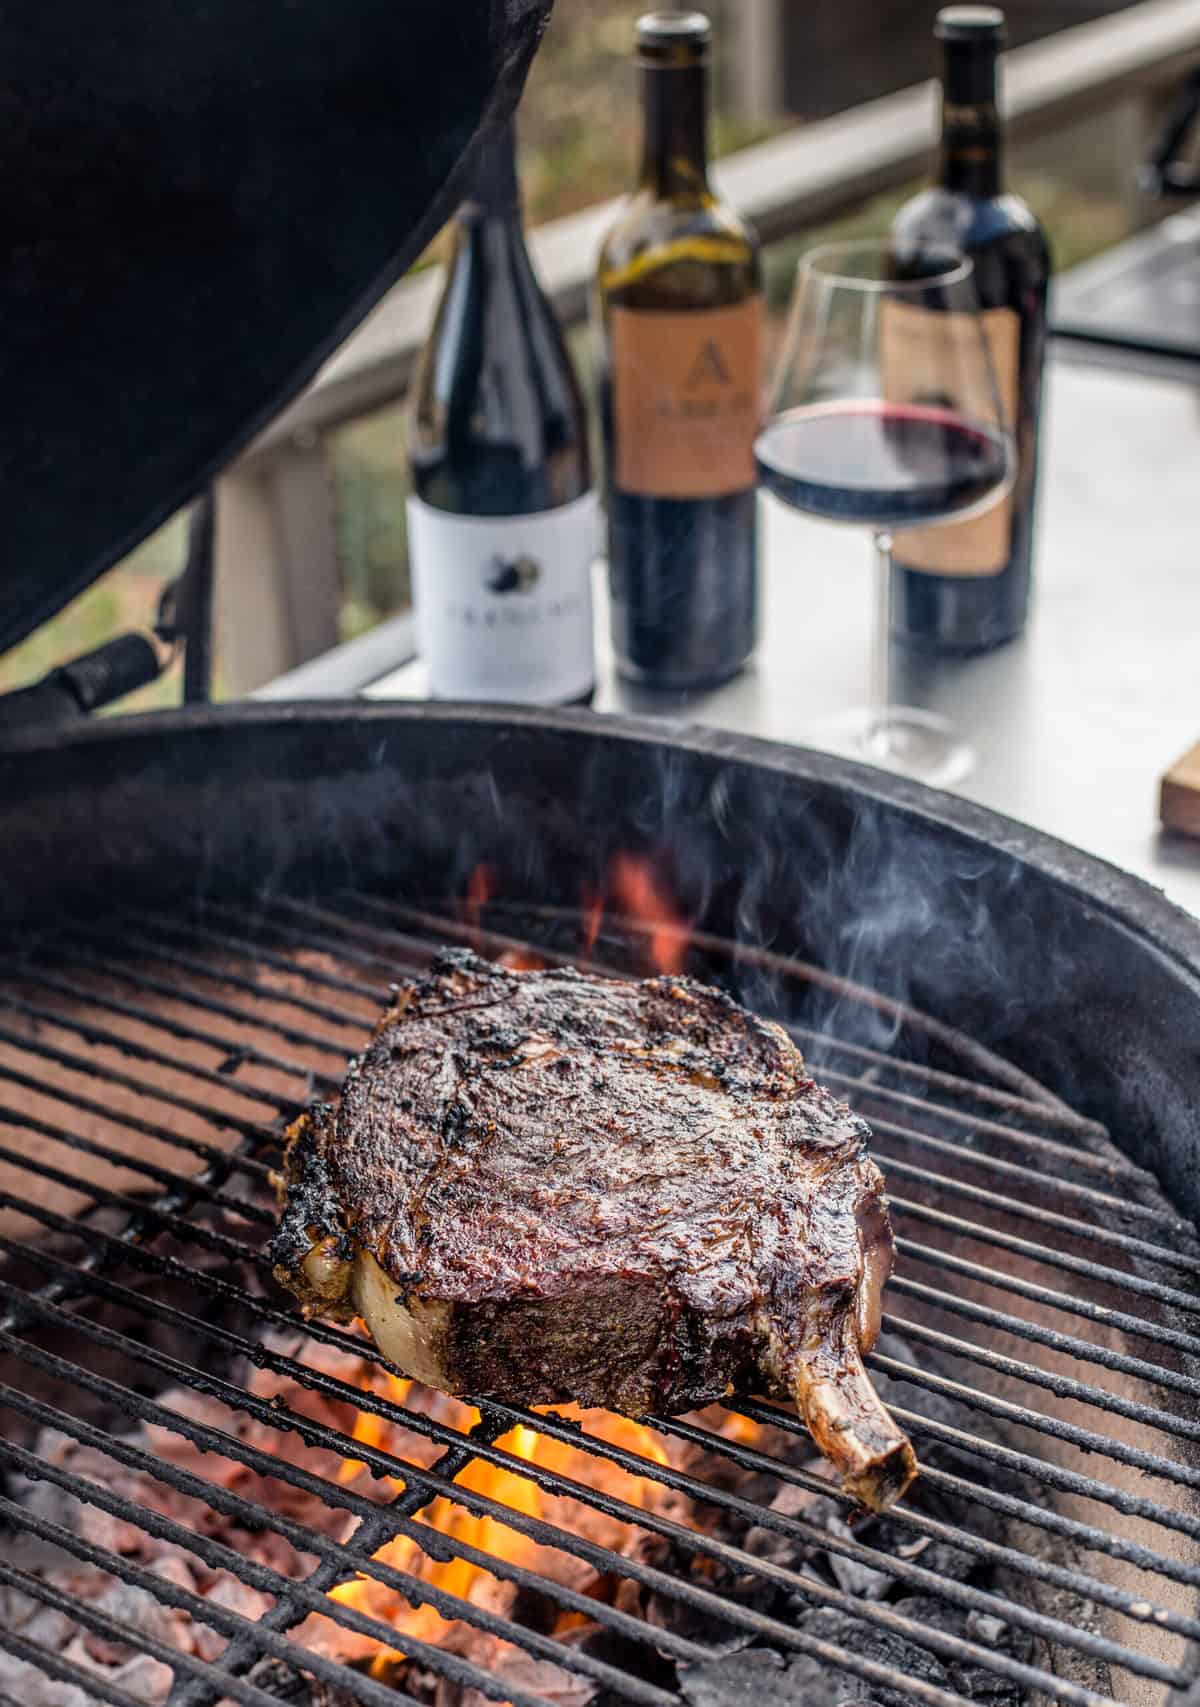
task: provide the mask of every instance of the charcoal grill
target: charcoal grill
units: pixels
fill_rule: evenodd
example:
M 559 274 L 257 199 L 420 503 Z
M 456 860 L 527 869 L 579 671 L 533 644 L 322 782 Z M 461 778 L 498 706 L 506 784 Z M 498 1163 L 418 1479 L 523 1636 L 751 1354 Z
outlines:
M 6 949 L 0 999 L 0 1270 L 5 1547 L 0 1582 L 171 1668 L 175 1703 L 273 1702 L 270 1661 L 374 1707 L 427 1698 L 430 1678 L 529 1707 L 549 1698 L 437 1643 L 404 1638 L 407 1668 L 379 1677 L 299 1647 L 295 1627 L 312 1610 L 386 1643 L 390 1628 L 327 1594 L 358 1572 L 622 1700 L 666 1707 L 763 1648 L 835 1667 L 850 1693 L 951 1707 L 988 1685 L 994 1699 L 1159 1701 L 1194 1684 L 1200 1619 L 1200 1438 L 1195 1217 L 1200 931 L 1136 881 L 981 810 L 831 759 L 755 742 L 575 714 L 492 713 L 451 708 L 325 708 L 188 713 L 27 742 L 0 759 Z M 666 1467 L 560 1418 L 487 1402 L 469 1431 L 347 1384 L 321 1366 L 322 1348 L 374 1354 L 345 1330 L 314 1322 L 295 1346 L 263 1334 L 298 1325 L 261 1259 L 281 1126 L 311 1094 L 327 1094 L 394 978 L 448 941 L 642 972 L 655 926 L 610 906 L 593 944 L 594 897 L 616 852 L 643 854 L 689 930 L 687 966 L 788 1023 L 824 1078 L 872 1119 L 896 1214 L 901 1254 L 875 1374 L 925 1458 L 924 1496 L 895 1520 L 890 1542 L 773 1508 L 763 1488 L 830 1494 L 803 1454 L 768 1452 L 691 1419 L 652 1418 L 659 1439 L 704 1449 L 703 1470 Z M 40 1429 L 52 1428 L 205 1503 L 248 1531 L 268 1527 L 314 1561 L 294 1582 L 46 1455 Z M 227 1643 L 217 1657 L 180 1654 L 108 1610 L 65 1601 L 28 1564 L 31 1543 L 50 1544 L 202 1622 Z M 276 1597 L 258 1621 L 190 1594 L 74 1529 L 82 1501 Z M 603 1603 L 428 1527 L 426 1507 L 439 1494 L 632 1587 Z M 653 1562 L 620 1554 L 455 1481 L 482 1460 L 664 1543 Z M 361 1521 L 338 1542 L 130 1438 L 146 1422 Z M 414 1431 L 440 1454 L 426 1468 L 255 1394 L 255 1367 Z M 569 1478 L 496 1445 L 517 1424 L 689 1496 L 687 1520 L 628 1504 L 587 1469 Z M 519 1587 L 515 1609 L 499 1614 L 372 1559 L 395 1534 Z M 1 1624 L 0 1648 L 116 1707 L 134 1707 L 138 1694 Z M 178 1411 L 170 1390 L 207 1395 L 269 1432 L 250 1443 Z M 397 1480 L 396 1497 L 379 1505 L 325 1473 L 327 1451 Z M 854 1579 L 805 1562 L 808 1546 L 893 1580 L 888 1599 L 862 1599 Z M 780 1408 L 740 1395 L 730 1407 L 785 1442 L 804 1430 Z M 584 1613 L 605 1639 L 572 1644 L 554 1620 Z M 59 1490 L 58 1507 L 27 1499 L 28 1478 Z M 463 906 L 482 865 L 494 898 Z

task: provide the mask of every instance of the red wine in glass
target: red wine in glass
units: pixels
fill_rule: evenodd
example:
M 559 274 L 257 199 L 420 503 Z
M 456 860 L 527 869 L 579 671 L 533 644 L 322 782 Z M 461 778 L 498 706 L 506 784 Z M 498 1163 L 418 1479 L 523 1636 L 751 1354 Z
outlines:
M 813 740 L 934 784 L 960 780 L 973 760 L 969 747 L 935 710 L 894 704 L 890 692 L 890 559 L 892 538 L 985 512 L 1002 498 L 1010 479 L 1013 447 L 969 258 L 956 252 L 883 239 L 823 245 L 801 258 L 772 390 L 770 413 L 754 447 L 764 491 L 793 510 L 824 521 L 860 524 L 874 538 L 875 588 L 870 704 L 822 720 L 812 731 Z
M 931 523 L 974 508 L 986 501 L 1006 476 L 1007 450 L 1004 433 L 968 420 L 946 407 L 891 403 L 876 399 L 851 399 L 795 407 L 767 423 L 754 448 L 761 483 L 786 504 L 820 518 L 858 523 L 891 530 Z

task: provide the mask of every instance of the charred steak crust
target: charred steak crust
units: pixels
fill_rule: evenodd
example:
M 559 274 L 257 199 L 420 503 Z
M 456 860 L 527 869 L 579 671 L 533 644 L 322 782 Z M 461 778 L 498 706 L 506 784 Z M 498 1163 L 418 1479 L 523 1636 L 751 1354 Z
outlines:
M 741 1389 L 796 1391 L 803 1372 L 821 1395 L 813 1435 L 834 1460 L 857 1427 L 869 1458 L 895 1455 L 893 1482 L 911 1475 L 911 1452 L 872 1394 L 859 1359 L 877 1333 L 879 1291 L 890 1265 L 892 1242 L 879 1172 L 867 1154 L 868 1126 L 807 1076 L 801 1056 L 782 1028 L 753 1016 L 720 991 L 676 976 L 629 983 L 560 970 L 516 973 L 456 949 L 440 955 L 425 978 L 398 987 L 365 1052 L 351 1063 L 339 1102 L 313 1106 L 288 1132 L 283 1216 L 271 1251 L 278 1278 L 314 1309 L 345 1318 L 362 1312 L 384 1353 L 407 1372 L 453 1391 L 539 1404 L 570 1398 L 635 1414 L 684 1408 Z M 868 1425 L 856 1410 L 863 1386 L 874 1406 Z

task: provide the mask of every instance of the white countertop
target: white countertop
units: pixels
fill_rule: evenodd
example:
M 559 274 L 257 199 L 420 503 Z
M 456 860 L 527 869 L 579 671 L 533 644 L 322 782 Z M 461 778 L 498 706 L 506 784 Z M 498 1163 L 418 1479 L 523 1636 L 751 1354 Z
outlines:
M 1063 838 L 1153 882 L 1178 903 L 1200 916 L 1200 841 L 1160 835 L 1157 818 L 1158 781 L 1163 770 L 1200 737 L 1200 389 L 1177 380 L 1059 360 L 1049 370 L 1034 614 L 1023 639 L 982 658 L 951 664 L 895 652 L 896 698 L 944 712 L 964 728 L 979 757 L 957 792 Z M 761 646 L 744 674 L 712 693 L 667 701 L 617 682 L 603 632 L 596 709 L 653 712 L 778 740 L 820 745 L 811 732 L 822 717 L 861 702 L 866 688 L 872 564 L 866 534 L 807 520 L 762 497 L 764 597 Z M 371 697 L 421 697 L 426 688 L 417 660 L 368 687 Z

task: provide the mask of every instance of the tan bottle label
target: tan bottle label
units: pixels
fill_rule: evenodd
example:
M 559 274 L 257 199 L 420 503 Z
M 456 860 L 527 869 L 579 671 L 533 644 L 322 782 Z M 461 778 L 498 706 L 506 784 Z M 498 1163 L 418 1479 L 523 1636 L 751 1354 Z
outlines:
M 610 322 L 615 482 L 622 491 L 654 497 L 707 498 L 745 490 L 754 484 L 753 442 L 761 420 L 760 368 L 763 300 L 757 296 L 728 308 L 687 312 L 612 308 Z
M 920 403 L 938 402 L 931 380 L 944 356 L 948 395 L 957 407 L 982 419 L 994 418 L 994 399 L 982 396 L 976 405 L 958 394 L 955 386 L 966 365 L 955 360 L 955 343 L 965 348 L 977 336 L 970 316 L 932 310 L 886 298 L 881 309 L 880 345 L 884 394 L 891 402 Z M 1005 496 L 977 515 L 965 520 L 897 532 L 893 540 L 893 558 L 906 567 L 945 576 L 984 577 L 1002 572 L 1011 555 L 1012 497 Z M 1020 319 L 1013 309 L 995 307 L 978 314 L 990 350 L 992 370 L 1007 428 L 1011 431 L 1016 421 Z

